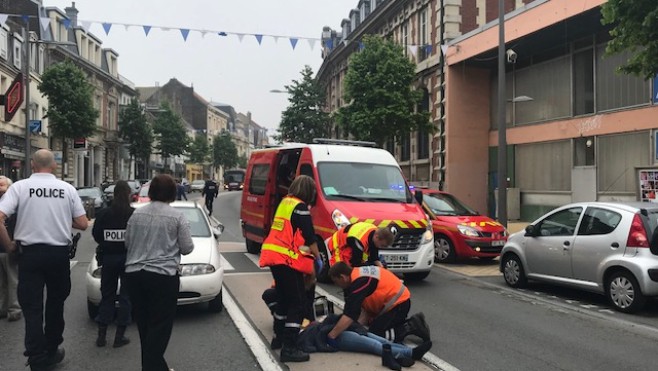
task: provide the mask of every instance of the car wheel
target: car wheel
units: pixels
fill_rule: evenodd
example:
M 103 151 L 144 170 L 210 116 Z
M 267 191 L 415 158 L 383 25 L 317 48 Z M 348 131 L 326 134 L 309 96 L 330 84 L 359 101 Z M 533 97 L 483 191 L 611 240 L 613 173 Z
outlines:
M 643 308 L 647 298 L 642 293 L 638 283 L 634 276 L 627 271 L 619 270 L 609 275 L 606 284 L 606 293 L 609 300 L 616 310 L 626 313 L 633 313 Z
M 95 320 L 97 316 L 99 308 L 99 307 L 91 302 L 92 301 L 87 300 L 87 308 L 88 314 L 91 320 Z
M 318 247 L 323 264 L 323 267 L 321 271 L 317 273 L 317 280 L 322 283 L 331 283 L 332 281 L 330 277 L 328 272 L 330 267 L 329 258 L 329 253 L 327 248 L 322 241 L 322 243 L 318 243 Z
M 454 246 L 450 240 L 444 235 L 440 234 L 436 234 L 434 240 L 434 261 L 438 263 L 453 263 L 456 259 L 456 253 L 454 249 Z
M 210 312 L 217 313 L 221 312 L 223 310 L 222 291 L 220 291 L 218 295 L 215 298 L 208 302 L 208 308 Z
M 420 272 L 404 273 L 404 276 L 405 280 L 412 281 L 419 281 L 423 280 L 429 276 L 430 271 L 425 271 L 427 272 Z
M 248 253 L 255 254 L 259 254 L 261 249 L 261 244 L 259 244 L 255 242 L 248 239 L 246 239 L 246 246 Z
M 524 269 L 518 256 L 514 254 L 509 254 L 504 257 L 503 268 L 503 274 L 505 281 L 510 287 L 519 288 L 525 287 L 527 284 L 527 278 L 525 275 Z

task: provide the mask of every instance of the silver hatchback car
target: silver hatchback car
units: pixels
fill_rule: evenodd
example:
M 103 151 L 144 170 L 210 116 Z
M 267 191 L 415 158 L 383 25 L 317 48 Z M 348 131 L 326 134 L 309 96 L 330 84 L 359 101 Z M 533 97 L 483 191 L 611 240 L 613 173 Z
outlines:
M 658 296 L 658 255 L 650 240 L 658 223 L 658 204 L 642 202 L 620 203 L 587 202 L 570 204 L 557 208 L 527 226 L 525 230 L 511 235 L 501 252 L 500 269 L 508 286 L 519 288 L 524 287 L 529 279 L 553 283 L 605 294 L 615 309 L 628 313 L 636 312 L 644 306 L 647 297 Z

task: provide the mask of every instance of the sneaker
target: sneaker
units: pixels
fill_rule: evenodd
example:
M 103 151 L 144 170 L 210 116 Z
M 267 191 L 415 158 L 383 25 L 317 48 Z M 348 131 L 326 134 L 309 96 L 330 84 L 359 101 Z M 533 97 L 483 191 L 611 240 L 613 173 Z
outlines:
M 9 314 L 7 317 L 7 320 L 10 322 L 18 321 L 18 320 L 22 319 L 22 313 L 20 312 L 16 313 Z
M 48 354 L 44 353 L 36 356 L 29 356 L 26 366 L 29 366 L 31 371 L 48 371 L 52 370 L 56 365 L 49 363 L 49 359 Z
M 409 318 L 413 326 L 413 330 L 410 334 L 416 335 L 420 338 L 425 342 L 429 341 L 431 339 L 429 326 L 426 324 L 424 313 L 420 312 Z

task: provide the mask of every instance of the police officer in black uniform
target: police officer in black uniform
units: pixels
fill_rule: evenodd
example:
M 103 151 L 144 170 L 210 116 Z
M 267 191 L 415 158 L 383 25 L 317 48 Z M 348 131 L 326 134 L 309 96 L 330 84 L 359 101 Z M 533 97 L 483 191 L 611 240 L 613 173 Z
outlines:
M 130 205 L 130 197 L 131 189 L 126 181 L 120 180 L 115 185 L 113 202 L 110 207 L 102 209 L 97 215 L 92 231 L 93 238 L 99 244 L 97 250 L 97 259 L 101 268 L 101 289 L 102 297 L 96 321 L 98 325 L 98 336 L 96 340 L 96 345 L 101 347 L 106 345 L 106 335 L 108 326 L 115 319 L 115 302 L 117 298 L 116 293 L 120 277 L 124 283 L 125 273 L 126 249 L 124 241 L 125 230 L 129 219 L 134 210 Z M 131 305 L 126 285 L 122 284 L 118 297 L 119 306 L 116 317 L 117 327 L 113 347 L 120 347 L 131 342 L 124 334 L 127 326 L 131 321 Z
M 214 199 L 218 196 L 219 188 L 217 184 L 214 180 L 206 180 L 203 191 L 202 192 L 202 196 L 205 196 L 205 204 L 208 211 L 209 215 L 211 215 L 213 210 L 213 205 Z
M 69 257 L 72 240 L 71 227 L 84 231 L 89 225 L 82 202 L 73 186 L 56 178 L 53 173 L 57 167 L 53 154 L 48 150 L 42 149 L 35 152 L 31 162 L 33 173 L 29 178 L 14 183 L 0 201 L 0 244 L 9 252 L 19 249 L 19 268 L 18 299 L 23 311 L 25 322 L 25 354 L 32 371 L 50 370 L 64 359 L 64 349 L 58 346 L 63 342 L 64 320 L 64 302 L 69 295 L 71 287 Z M 17 220 L 14 235 L 15 242 L 11 241 L 4 223 L 7 218 L 17 213 Z M 47 297 L 44 311 L 44 286 L 46 287 Z

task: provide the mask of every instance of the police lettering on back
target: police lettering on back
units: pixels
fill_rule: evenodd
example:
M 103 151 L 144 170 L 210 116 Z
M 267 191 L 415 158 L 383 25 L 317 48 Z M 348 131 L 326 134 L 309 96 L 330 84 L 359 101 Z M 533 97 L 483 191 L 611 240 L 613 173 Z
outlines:
M 112 230 L 106 229 L 108 230 L 104 230 L 104 240 L 108 242 L 123 242 L 126 240 L 124 239 L 125 233 L 125 229 L 117 230 Z
M 64 195 L 65 192 L 64 189 L 59 189 L 39 188 L 29 188 L 29 197 L 31 198 L 34 196 L 38 198 L 65 198 Z

